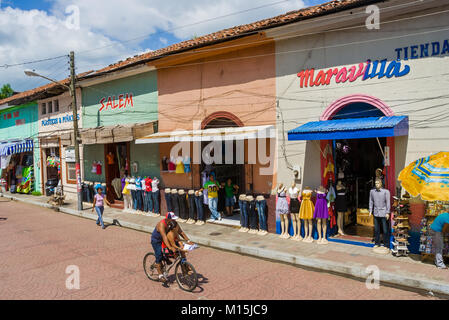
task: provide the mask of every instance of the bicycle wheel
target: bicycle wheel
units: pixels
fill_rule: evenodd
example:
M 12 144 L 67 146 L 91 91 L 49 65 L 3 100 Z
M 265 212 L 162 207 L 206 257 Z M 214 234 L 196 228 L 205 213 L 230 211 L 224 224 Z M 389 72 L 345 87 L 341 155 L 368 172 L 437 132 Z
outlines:
M 176 265 L 175 270 L 175 275 L 178 285 L 182 290 L 190 292 L 194 290 L 197 287 L 198 283 L 198 277 L 196 271 L 193 266 L 193 265 L 188 262 L 180 262 Z
M 158 273 L 155 264 L 156 259 L 154 253 L 150 252 L 144 256 L 143 262 L 143 266 L 146 276 L 150 279 L 154 281 L 159 281 Z

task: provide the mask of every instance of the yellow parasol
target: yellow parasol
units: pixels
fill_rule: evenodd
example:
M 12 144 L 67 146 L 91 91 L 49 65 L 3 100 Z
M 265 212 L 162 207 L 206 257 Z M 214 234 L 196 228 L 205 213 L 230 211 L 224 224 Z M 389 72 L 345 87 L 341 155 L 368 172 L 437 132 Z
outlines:
M 449 201 L 449 152 L 440 152 L 433 155 L 417 160 L 409 165 L 401 171 L 398 178 L 401 182 L 402 187 L 406 189 L 414 197 L 421 195 L 422 200 L 431 201 L 439 200 L 444 201 Z

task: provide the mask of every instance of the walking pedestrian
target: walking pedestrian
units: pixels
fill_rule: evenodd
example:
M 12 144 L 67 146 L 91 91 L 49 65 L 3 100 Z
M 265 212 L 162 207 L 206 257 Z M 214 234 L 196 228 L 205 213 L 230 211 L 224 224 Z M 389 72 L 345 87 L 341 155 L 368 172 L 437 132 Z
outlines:
M 97 192 L 94 197 L 93 207 L 92 208 L 92 212 L 93 212 L 94 208 L 98 215 L 98 218 L 96 222 L 97 225 L 101 225 L 102 229 L 105 229 L 104 223 L 102 217 L 104 210 L 104 201 L 109 207 L 110 205 L 109 201 L 105 198 L 105 197 L 102 192 L 102 188 L 101 187 L 97 187 Z

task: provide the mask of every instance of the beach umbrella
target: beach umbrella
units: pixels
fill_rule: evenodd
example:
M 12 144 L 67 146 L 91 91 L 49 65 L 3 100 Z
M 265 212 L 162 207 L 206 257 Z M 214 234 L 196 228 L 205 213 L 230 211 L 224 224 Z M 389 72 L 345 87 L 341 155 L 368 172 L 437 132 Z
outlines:
M 421 195 L 422 200 L 431 201 L 439 200 L 442 201 L 449 201 L 449 152 L 440 152 L 433 155 L 419 159 L 410 164 L 400 172 L 398 180 L 400 181 L 403 188 L 415 197 Z

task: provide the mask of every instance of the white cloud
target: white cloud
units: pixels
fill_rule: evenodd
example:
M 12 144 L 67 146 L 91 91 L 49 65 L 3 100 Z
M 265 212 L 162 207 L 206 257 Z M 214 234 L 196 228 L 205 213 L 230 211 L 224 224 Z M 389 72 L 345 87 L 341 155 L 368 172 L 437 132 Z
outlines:
M 50 12 L 35 10 L 24 10 L 1 7 L 0 12 L 0 65 L 10 64 L 66 54 L 73 49 L 76 54 L 77 72 L 101 68 L 109 64 L 151 50 L 147 48 L 157 49 L 168 44 L 169 39 L 174 37 L 183 40 L 213 32 L 226 28 L 255 21 L 305 7 L 302 0 L 290 0 L 278 4 L 217 19 L 214 18 L 276 2 L 276 0 L 245 1 L 235 0 L 173 0 L 167 1 L 145 0 L 49 0 L 52 4 Z M 10 82 L 15 90 L 26 90 L 45 83 L 44 80 L 24 78 L 23 69 L 30 67 L 41 73 L 62 79 L 68 75 L 67 65 L 58 60 L 27 66 L 4 69 L 0 67 L 0 84 Z M 80 26 L 79 30 L 68 29 L 66 23 L 67 17 L 66 8 L 72 4 L 79 8 Z M 199 22 L 211 19 L 213 20 L 203 23 Z

